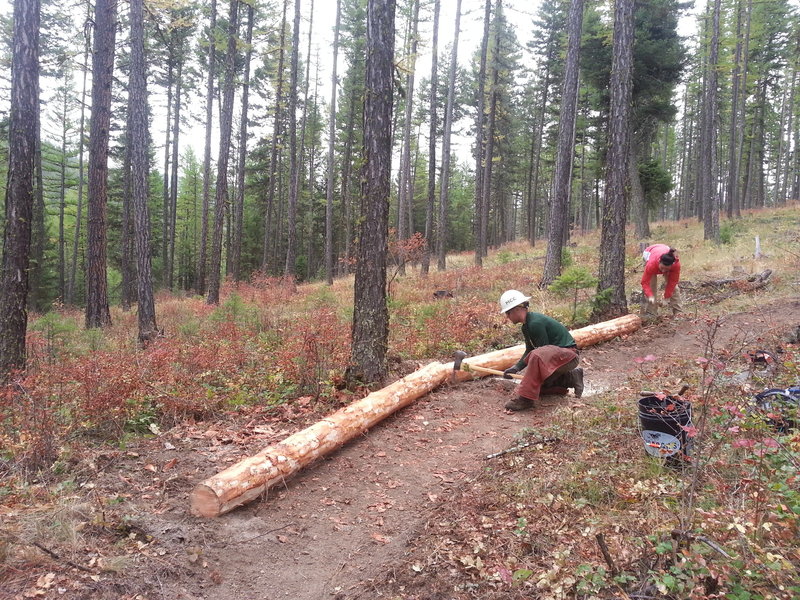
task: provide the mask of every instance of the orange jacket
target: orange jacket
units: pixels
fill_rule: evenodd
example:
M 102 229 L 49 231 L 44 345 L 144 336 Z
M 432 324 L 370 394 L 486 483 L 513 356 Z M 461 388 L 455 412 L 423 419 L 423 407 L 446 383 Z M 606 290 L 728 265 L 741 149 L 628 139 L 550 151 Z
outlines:
M 669 252 L 670 247 L 664 244 L 656 244 L 648 247 L 645 251 L 650 252 L 641 281 L 641 285 L 645 296 L 650 297 L 654 296 L 654 292 L 651 288 L 651 281 L 653 277 L 661 274 L 659 268 L 660 257 Z M 666 278 L 666 285 L 663 298 L 667 299 L 671 297 L 679 281 L 680 275 L 680 262 L 676 253 L 676 259 L 671 268 L 668 272 L 664 274 Z

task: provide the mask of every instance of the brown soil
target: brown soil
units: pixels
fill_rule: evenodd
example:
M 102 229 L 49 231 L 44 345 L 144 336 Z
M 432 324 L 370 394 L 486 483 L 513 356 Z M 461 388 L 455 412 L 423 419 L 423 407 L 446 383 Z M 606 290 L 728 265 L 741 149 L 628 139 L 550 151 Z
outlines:
M 509 447 L 523 429 L 540 426 L 555 407 L 594 402 L 598 394 L 635 380 L 641 366 L 635 359 L 649 354 L 668 360 L 703 355 L 707 323 L 685 316 L 646 327 L 627 337 L 583 350 L 582 359 L 587 387 L 583 399 L 544 397 L 533 411 L 508 414 L 501 407 L 513 394 L 513 383 L 494 378 L 442 387 L 382 423 L 257 501 L 214 520 L 189 515 L 187 496 L 196 483 L 298 429 L 319 416 L 300 407 L 286 408 L 280 419 L 246 413 L 230 415 L 226 421 L 181 426 L 124 450 L 94 456 L 80 465 L 84 473 L 74 501 L 78 513 L 82 502 L 93 507 L 94 521 L 80 535 L 105 537 L 126 557 L 119 571 L 88 556 L 67 558 L 63 554 L 0 580 L 0 598 L 15 598 L 37 589 L 43 598 L 94 598 L 306 600 L 372 598 L 380 596 L 374 586 L 401 565 L 409 541 L 423 532 L 429 516 L 457 487 L 487 467 L 486 455 Z M 713 341 L 718 348 L 756 348 L 769 333 L 789 330 L 800 324 L 800 301 L 794 300 L 724 317 Z M 55 576 L 47 586 L 40 578 L 50 572 Z M 96 520 L 101 498 L 103 521 Z M 664 387 L 680 384 L 666 377 Z

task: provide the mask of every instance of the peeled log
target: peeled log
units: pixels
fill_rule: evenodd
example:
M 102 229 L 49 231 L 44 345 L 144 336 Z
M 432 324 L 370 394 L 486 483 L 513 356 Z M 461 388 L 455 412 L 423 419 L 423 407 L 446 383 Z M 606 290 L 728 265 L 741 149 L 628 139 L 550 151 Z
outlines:
M 311 426 L 292 435 L 281 442 L 268 447 L 253 456 L 246 458 L 197 485 L 190 495 L 191 510 L 196 516 L 216 517 L 256 498 L 269 488 L 313 461 L 325 455 L 356 436 L 361 434 L 383 419 L 439 386 L 452 372 L 453 366 L 436 362 L 429 365 L 339 410 Z
M 330 415 L 324 419 L 253 455 L 244 459 L 195 486 L 190 495 L 190 511 L 197 516 L 216 517 L 253 500 L 275 485 L 315 460 L 329 453 L 390 415 L 431 391 L 450 378 L 459 381 L 475 378 L 481 374 L 462 370 L 453 374 L 453 363 L 434 362 Z M 580 348 L 635 331 L 642 325 L 637 315 L 627 315 L 623 317 L 571 331 Z M 525 346 L 519 345 L 470 358 L 466 363 L 503 370 L 522 357 Z
M 613 339 L 615 337 L 631 333 L 641 328 L 641 318 L 633 313 L 617 318 L 570 331 L 578 347 L 582 348 Z M 470 358 L 463 361 L 462 365 L 471 365 L 503 370 L 511 366 L 519 360 L 525 351 L 525 345 L 521 344 Z M 479 373 L 472 371 L 459 379 L 466 379 L 480 377 Z

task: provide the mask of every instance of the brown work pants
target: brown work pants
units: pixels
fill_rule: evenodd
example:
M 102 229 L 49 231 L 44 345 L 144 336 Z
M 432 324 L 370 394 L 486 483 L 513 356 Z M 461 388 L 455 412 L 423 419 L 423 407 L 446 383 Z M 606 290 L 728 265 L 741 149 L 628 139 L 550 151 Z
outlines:
M 658 299 L 657 276 L 653 276 L 650 282 L 650 286 L 653 291 L 656 302 L 654 305 L 647 302 L 647 298 L 643 296 L 640 309 L 640 316 L 643 318 L 649 318 L 656 317 L 658 313 Z M 672 314 L 676 315 L 682 312 L 680 286 L 676 285 L 670 298 L 663 301 L 672 310 Z
M 520 384 L 518 394 L 522 397 L 532 400 L 537 400 L 543 388 L 565 388 L 570 386 L 562 385 L 562 379 L 576 367 L 579 361 L 577 350 L 573 348 L 564 348 L 552 345 L 536 348 L 529 353 L 526 358 L 527 365 L 523 374 L 523 379 Z

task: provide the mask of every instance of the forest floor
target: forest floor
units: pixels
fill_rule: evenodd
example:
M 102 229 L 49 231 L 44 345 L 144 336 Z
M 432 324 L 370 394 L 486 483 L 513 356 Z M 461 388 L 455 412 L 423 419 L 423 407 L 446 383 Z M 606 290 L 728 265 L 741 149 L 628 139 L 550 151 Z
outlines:
M 481 566 L 462 561 L 460 571 L 430 558 L 436 547 L 442 552 L 443 529 L 469 511 L 473 517 L 509 512 L 507 521 L 514 523 L 512 507 L 488 506 L 481 496 L 480 478 L 503 461 L 486 456 L 513 446 L 521 435 L 542 430 L 555 417 L 572 421 L 571 439 L 580 437 L 581 423 L 596 419 L 598 404 L 615 405 L 619 420 L 605 423 L 613 459 L 637 465 L 648 461 L 636 430 L 638 389 L 655 384 L 671 391 L 680 387 L 682 374 L 670 367 L 707 352 L 710 322 L 690 312 L 646 326 L 629 336 L 584 349 L 581 358 L 586 380 L 584 397 L 543 397 L 534 410 L 510 414 L 501 407 L 513 394 L 513 382 L 492 378 L 442 386 L 259 499 L 214 520 L 192 517 L 187 498 L 194 484 L 317 420 L 322 415 L 314 405 L 295 403 L 267 413 L 255 406 L 230 413 L 215 422 L 188 423 L 116 450 L 88 451 L 71 469 L 75 484 L 62 489 L 57 505 L 39 506 L 33 496 L 27 506 L 0 500 L 0 515 L 8 544 L 11 535 L 18 546 L 36 538 L 36 531 L 59 524 L 50 544 L 27 545 L 27 556 L 6 562 L 0 581 L 0 598 L 29 598 L 307 600 L 373 598 L 429 598 L 516 597 L 520 587 L 503 589 L 476 576 Z M 794 330 L 800 323 L 800 301 L 797 296 L 763 305 L 756 298 L 745 312 L 732 312 L 714 321 L 713 344 L 718 348 L 755 349 Z M 586 522 L 566 508 L 558 515 L 560 535 L 572 537 L 573 552 L 602 562 L 593 536 L 581 538 Z M 575 446 L 565 439 L 548 467 L 560 478 L 568 478 Z M 484 544 L 492 538 L 492 524 L 485 526 Z M 645 373 L 646 368 L 658 364 L 658 373 Z M 565 597 L 556 594 L 524 597 Z M 408 373 L 418 365 L 404 365 Z

